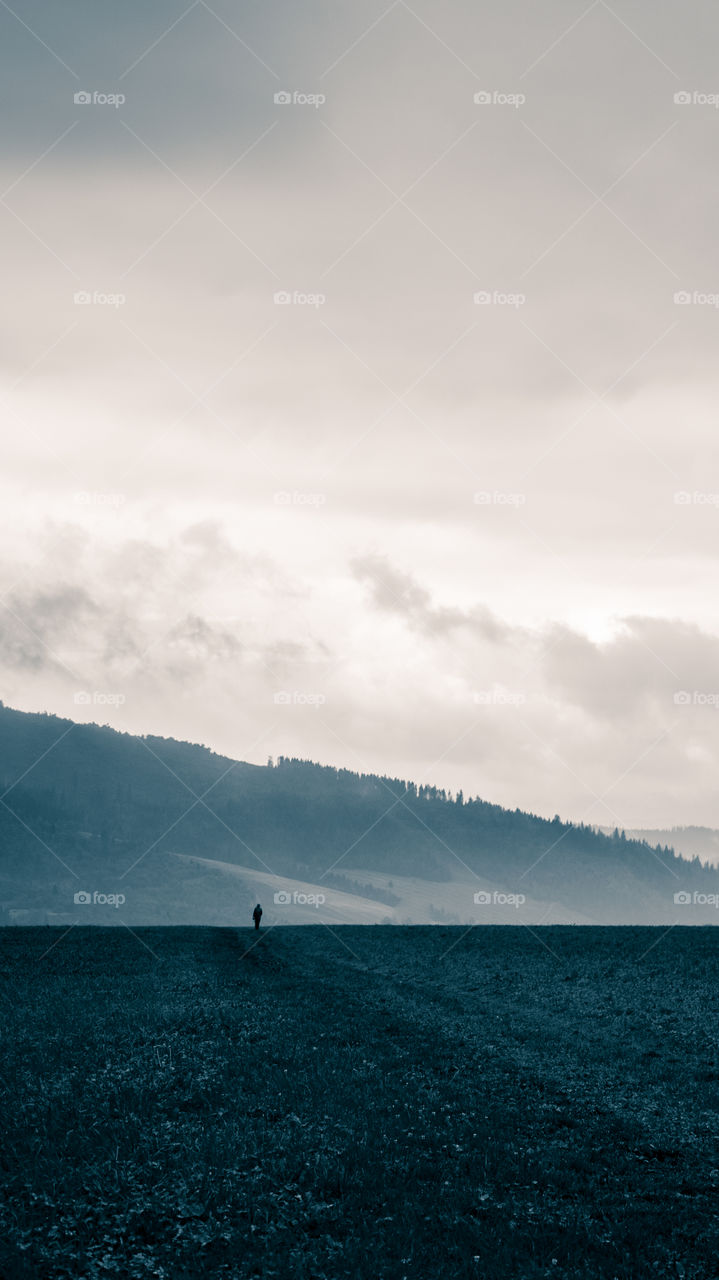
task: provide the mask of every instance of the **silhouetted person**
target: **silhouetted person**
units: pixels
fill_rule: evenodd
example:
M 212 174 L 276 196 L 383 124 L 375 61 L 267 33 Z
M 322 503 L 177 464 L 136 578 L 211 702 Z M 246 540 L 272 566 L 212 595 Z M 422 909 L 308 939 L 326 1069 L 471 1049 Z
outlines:
M 261 919 L 263 913 L 261 905 L 257 903 L 253 911 L 252 916 L 254 923 L 255 929 L 259 931 Z

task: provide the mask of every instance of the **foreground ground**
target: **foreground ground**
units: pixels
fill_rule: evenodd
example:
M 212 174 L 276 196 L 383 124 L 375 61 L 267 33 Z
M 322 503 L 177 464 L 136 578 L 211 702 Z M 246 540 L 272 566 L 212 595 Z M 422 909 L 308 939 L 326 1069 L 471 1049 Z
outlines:
M 532 1280 L 536 1277 L 697 1278 L 719 1276 L 719 1049 L 717 1007 L 718 929 L 480 928 L 281 928 L 260 934 L 226 929 L 76 929 L 0 929 L 3 1041 L 2 1110 L 7 1131 L 0 1153 L 6 1196 L 0 1233 L 0 1274 L 4 1280 L 131 1278 L 259 1277 L 306 1280 L 442 1280 L 457 1277 Z

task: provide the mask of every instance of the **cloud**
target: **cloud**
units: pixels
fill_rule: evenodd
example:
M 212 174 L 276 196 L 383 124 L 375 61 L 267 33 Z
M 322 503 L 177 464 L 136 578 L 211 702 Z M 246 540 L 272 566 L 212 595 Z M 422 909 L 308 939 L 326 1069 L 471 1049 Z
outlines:
M 102 5 L 27 0 L 22 22 L 0 10 L 1 99 L 14 123 L 0 174 L 5 264 L 0 383 L 7 423 L 0 492 L 5 517 L 0 556 L 0 611 L 0 673 L 7 702 L 72 711 L 73 688 L 125 690 L 121 727 L 200 738 L 233 754 L 272 750 L 415 775 L 545 811 L 579 814 L 608 787 L 629 822 L 719 821 L 712 785 L 717 733 L 710 703 L 674 704 L 674 692 L 712 693 L 717 623 L 707 570 L 717 557 L 718 485 L 715 242 L 714 110 L 674 103 L 677 87 L 712 90 L 719 11 L 703 0 L 692 19 L 640 0 L 628 27 L 605 5 L 592 6 L 568 28 L 565 0 L 535 6 L 450 4 L 436 13 L 399 4 L 244 6 L 223 0 L 182 13 L 173 0 L 129 1 L 112 30 Z M 122 109 L 74 104 L 76 89 L 125 92 Z M 521 91 L 523 107 L 474 104 L 476 91 Z M 274 102 L 277 90 L 326 95 L 322 107 Z M 323 692 L 325 703 L 275 704 L 276 691 Z
M 511 639 L 511 631 L 484 605 L 478 605 L 467 611 L 450 607 L 433 605 L 428 591 L 420 586 L 412 574 L 397 570 L 382 556 L 371 554 L 353 559 L 351 567 L 356 579 L 370 584 L 373 604 L 378 610 L 393 613 L 405 619 L 410 626 L 429 636 L 443 637 L 464 628 L 495 644 L 506 643 Z
M 66 586 L 43 590 L 21 587 L 11 590 L 0 603 L 0 664 L 12 669 L 26 669 L 37 672 L 47 668 L 56 670 L 65 665 L 58 651 L 72 650 L 81 638 L 83 631 L 91 628 L 96 621 L 97 609 L 87 592 L 76 586 Z
M 719 751 L 716 678 L 718 638 L 684 621 L 631 615 L 616 619 L 612 635 L 600 641 L 565 623 L 517 624 L 497 616 L 482 601 L 442 605 L 417 574 L 372 551 L 356 558 L 328 581 L 304 579 L 294 582 L 300 610 L 292 620 L 278 608 L 283 586 L 271 590 L 252 558 L 239 551 L 223 527 L 189 525 L 164 541 L 135 540 L 129 548 L 92 546 L 92 567 L 83 555 L 84 582 L 12 597 L 19 619 L 0 644 L 0 688 L 5 701 L 31 709 L 43 706 L 73 718 L 98 716 L 94 704 L 76 705 L 78 689 L 118 692 L 123 700 L 102 710 L 121 728 L 197 739 L 229 754 L 261 762 L 268 753 L 302 755 L 364 771 L 377 770 L 456 788 L 514 807 L 619 825 L 712 818 Z M 186 591 L 187 577 L 201 584 L 191 608 Z M 210 554 L 214 572 L 195 573 Z M 234 592 L 228 601 L 226 570 Z

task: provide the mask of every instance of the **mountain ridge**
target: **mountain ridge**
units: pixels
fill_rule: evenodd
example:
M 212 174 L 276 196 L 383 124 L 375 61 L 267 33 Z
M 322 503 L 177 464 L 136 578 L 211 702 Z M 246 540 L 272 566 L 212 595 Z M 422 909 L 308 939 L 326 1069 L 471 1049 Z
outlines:
M 710 923 L 718 912 L 706 899 L 716 892 L 717 877 L 697 859 L 683 859 L 670 848 L 599 832 L 595 827 L 548 819 L 400 779 L 282 757 L 263 766 L 224 757 L 204 746 L 151 735 L 131 735 L 106 726 L 82 724 L 45 713 L 22 712 L 0 705 L 0 918 L 7 923 L 25 910 L 72 916 L 74 891 L 106 894 L 125 888 L 122 921 L 142 923 L 230 923 L 246 912 L 243 897 L 217 863 L 330 888 L 359 895 L 358 872 L 387 906 L 392 907 L 391 876 L 441 886 L 457 883 L 457 909 L 435 908 L 472 924 L 478 915 L 465 900 L 468 883 L 551 905 L 563 916 L 603 923 Z M 82 919 L 119 922 L 118 910 L 96 902 Z M 690 894 L 691 902 L 673 901 L 676 894 Z M 191 859 L 181 865 L 176 853 Z

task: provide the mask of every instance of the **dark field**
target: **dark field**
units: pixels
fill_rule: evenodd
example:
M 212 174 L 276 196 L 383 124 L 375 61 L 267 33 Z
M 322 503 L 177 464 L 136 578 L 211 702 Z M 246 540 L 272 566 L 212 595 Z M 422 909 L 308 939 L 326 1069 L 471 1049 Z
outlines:
M 305 927 L 261 933 L 226 929 L 77 929 L 67 935 L 50 928 L 0 930 L 3 1042 L 4 1198 L 0 1267 L 3 1280 L 114 1277 L 297 1277 L 303 1280 L 582 1277 L 706 1277 L 719 1275 L 719 1049 L 717 1015 L 719 931 L 711 928 L 491 928 Z

